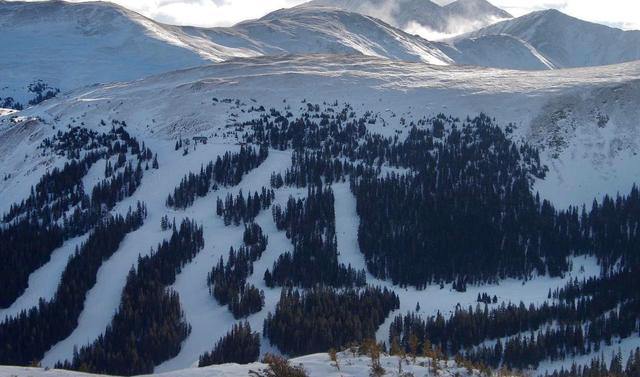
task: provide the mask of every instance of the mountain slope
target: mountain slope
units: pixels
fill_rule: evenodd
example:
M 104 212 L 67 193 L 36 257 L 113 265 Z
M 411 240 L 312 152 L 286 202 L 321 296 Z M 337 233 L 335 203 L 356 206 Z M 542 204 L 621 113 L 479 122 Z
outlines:
M 35 95 L 27 90 L 29 84 L 41 80 L 51 87 L 65 90 L 95 83 L 131 80 L 150 75 L 186 67 L 200 65 L 208 61 L 219 61 L 231 55 L 251 55 L 245 51 L 215 45 L 209 41 L 187 38 L 178 28 L 162 25 L 113 4 L 100 2 L 84 3 L 69 3 L 58 1 L 33 3 L 0 1 L 0 43 L 3 47 L 3 55 L 0 61 L 0 74 L 3 78 L 0 96 L 5 98 L 10 96 L 24 104 Z
M 367 0 L 363 1 L 345 0 L 314 0 L 307 4 L 329 6 L 369 15 L 383 20 L 399 28 L 414 30 L 421 28 L 429 32 L 448 34 L 457 34 L 472 31 L 500 20 L 513 17 L 510 14 L 492 5 L 487 0 L 458 0 L 443 7 L 429 0 L 403 0 L 399 1 L 381 0 Z
M 342 352 L 337 354 L 337 358 L 340 368 L 335 367 L 328 354 L 317 354 L 291 359 L 290 364 L 294 366 L 302 366 L 310 377 L 368 377 L 371 369 L 371 359 L 367 356 L 355 356 L 350 352 Z M 152 375 L 167 377 L 245 377 L 251 375 L 251 371 L 257 372 L 268 368 L 267 364 L 256 362 L 248 365 L 228 364 L 217 365 L 201 368 L 193 368 Z M 86 373 L 60 370 L 47 370 L 36 368 L 4 367 L 0 365 L 0 374 L 18 377 L 39 377 L 44 376 L 67 377 L 99 377 L 98 375 Z M 441 368 L 437 375 L 444 377 L 450 377 L 455 375 L 467 377 L 480 376 L 479 371 L 475 370 L 469 372 L 464 367 L 455 365 L 453 361 L 447 363 L 440 361 Z M 418 357 L 415 362 L 408 363 L 403 369 L 408 373 L 423 376 L 431 376 L 431 358 Z M 387 375 L 393 376 L 397 372 L 399 356 L 382 355 L 380 362 Z
M 457 0 L 443 7 L 450 17 L 460 17 L 467 20 L 475 20 L 480 22 L 491 23 L 491 21 L 497 19 L 512 18 L 513 16 L 507 12 L 493 5 L 485 0 Z
M 437 47 L 458 64 L 482 66 L 508 69 L 531 70 L 540 70 L 555 69 L 556 67 L 532 46 L 528 43 L 518 38 L 507 35 L 486 35 L 488 36 L 475 37 L 446 42 L 439 43 Z
M 337 100 L 367 104 L 383 112 L 388 108 L 395 108 L 395 113 L 416 121 L 425 113 L 433 114 L 442 111 L 464 118 L 469 114 L 488 113 L 504 123 L 511 122 L 519 126 L 519 134 L 543 147 L 547 163 L 558 168 L 551 176 L 568 182 L 551 193 L 562 201 L 589 200 L 607 188 L 616 191 L 625 189 L 634 175 L 625 161 L 636 160 L 634 153 L 640 152 L 640 140 L 636 131 L 638 114 L 637 104 L 640 67 L 637 62 L 620 65 L 569 70 L 527 72 L 456 66 L 441 67 L 391 61 L 371 57 L 314 55 L 273 57 L 235 60 L 217 65 L 170 73 L 123 85 L 82 89 L 63 99 L 53 101 L 32 111 L 24 111 L 22 116 L 37 116 L 57 123 L 82 118 L 88 123 L 98 122 L 107 114 L 127 114 L 127 123 L 140 125 L 143 138 L 156 135 L 196 134 L 211 129 L 213 118 L 216 124 L 227 124 L 232 114 L 219 113 L 218 108 L 200 105 L 203 100 L 211 97 L 226 98 L 261 98 L 265 107 L 281 107 L 284 98 L 305 98 L 319 102 Z M 3 163 L 3 174 L 11 173 L 11 164 Z M 154 124 L 153 133 L 149 134 L 148 124 Z M 601 118 L 610 119 L 603 126 Z
M 505 35 L 513 36 L 526 42 L 543 55 L 557 68 L 583 67 L 621 63 L 640 59 L 640 31 L 626 31 L 584 21 L 566 15 L 556 10 L 546 10 L 532 13 L 515 19 L 501 22 L 487 27 L 459 38 Z
M 160 360 L 155 372 L 190 368 L 236 321 L 229 309 L 212 298 L 206 281 L 211 268 L 231 247 L 242 245 L 243 226 L 227 225 L 214 211 L 218 198 L 270 186 L 272 171 L 284 174 L 292 165 L 291 151 L 272 149 L 263 164 L 243 177 L 238 185 L 213 190 L 184 211 L 166 206 L 167 199 L 188 172 L 198 172 L 204 164 L 227 152 L 237 152 L 244 133 L 263 119 L 307 117 L 318 122 L 338 120 L 341 115 L 360 120 L 369 132 L 404 139 L 414 125 L 420 128 L 424 120 L 442 113 L 463 119 L 485 112 L 510 131 L 511 137 L 541 147 L 540 159 L 551 168 L 546 177 L 536 179 L 536 190 L 559 207 L 588 202 L 604 193 L 626 192 L 640 173 L 637 97 L 640 93 L 640 65 L 636 63 L 594 68 L 558 71 L 526 72 L 454 66 L 437 66 L 361 56 L 310 55 L 248 58 L 158 75 L 131 82 L 81 88 L 14 115 L 0 117 L 0 177 L 1 212 L 6 212 L 11 204 L 21 201 L 41 176 L 68 159 L 63 155 L 43 153 L 40 144 L 72 126 L 108 133 L 112 124 L 126 124 L 127 133 L 158 154 L 159 168 L 145 170 L 140 188 L 113 209 L 120 214 L 143 200 L 150 210 L 143 226 L 129 236 L 97 273 L 95 285 L 86 295 L 86 305 L 72 334 L 47 350 L 41 363 L 49 366 L 73 356 L 74 349 L 98 339 L 110 323 L 131 266 L 169 235 L 159 227 L 163 217 L 189 218 L 204 226 L 205 248 L 183 268 L 171 287 L 179 294 L 186 320 L 193 328 L 174 357 Z M 487 293 L 507 302 L 543 303 L 548 293 L 570 281 L 597 275 L 600 270 L 594 258 L 575 257 L 571 261 L 576 270 L 559 277 L 540 276 L 526 281 L 508 279 L 482 285 L 471 285 L 463 292 L 436 284 L 420 289 L 394 286 L 390 281 L 367 276 L 368 283 L 394 290 L 400 297 L 400 309 L 393 315 L 415 311 L 419 302 L 421 314 L 450 313 L 457 306 L 477 305 L 478 294 Z M 266 286 L 263 273 L 293 244 L 284 231 L 277 230 L 271 210 L 264 210 L 254 219 L 270 238 L 264 256 L 257 261 L 248 282 L 265 291 L 265 307 L 247 318 L 253 329 L 259 329 L 280 298 L 280 289 Z M 357 269 L 366 268 L 365 257 L 359 247 L 357 202 L 346 181 L 332 184 L 335 195 L 336 244 L 340 251 L 339 260 Z M 56 259 L 31 275 L 48 277 L 34 282 L 14 306 L 0 312 L 0 318 L 34 306 L 48 286 L 57 286 L 64 263 L 55 268 L 79 240 L 68 240 L 59 250 L 64 256 Z M 290 195 L 304 198 L 307 188 L 285 186 L 278 189 L 274 202 L 283 206 Z M 209 143 L 175 149 L 176 139 L 188 140 L 195 136 L 209 136 Z M 388 341 L 393 314 L 385 320 L 376 333 L 377 339 Z M 104 178 L 105 162 L 93 167 L 90 176 Z M 264 339 L 260 354 L 276 350 Z M 620 345 L 615 343 L 600 350 L 606 355 Z M 626 344 L 638 344 L 638 336 L 625 339 Z M 82 184 L 89 189 L 95 185 L 93 177 Z M 397 171 L 389 166 L 382 166 L 383 171 Z
M 0 59 L 0 75 L 5 78 L 0 89 L 0 107 L 11 107 L 8 96 L 25 106 L 39 94 L 46 99 L 46 91 L 67 90 L 91 84 L 133 80 L 160 73 L 241 57 L 290 54 L 359 54 L 390 59 L 435 64 L 465 64 L 503 68 L 535 70 L 617 63 L 640 58 L 640 32 L 625 32 L 572 19 L 553 11 L 534 14 L 512 21 L 507 21 L 448 42 L 432 42 L 404 32 L 378 19 L 339 9 L 307 5 L 276 11 L 258 20 L 247 21 L 230 28 L 202 28 L 162 25 L 111 3 L 21 2 L 0 1 L 0 40 L 5 52 Z M 397 11 L 407 15 L 427 15 L 441 21 L 454 14 L 463 16 L 493 14 L 492 6 L 481 1 L 462 0 L 442 8 L 432 3 L 406 1 L 398 4 Z M 545 43 L 550 35 L 560 35 L 551 43 Z M 344 7 L 356 8 L 356 2 L 345 2 Z M 383 3 L 375 3 L 378 10 L 386 9 Z
M 192 35 L 207 38 L 215 43 L 248 46 L 257 53 L 266 55 L 291 54 L 357 54 L 409 61 L 420 61 L 432 64 L 449 64 L 453 62 L 438 49 L 436 45 L 421 38 L 407 34 L 377 19 L 346 11 L 321 7 L 304 6 L 275 11 L 258 20 L 253 20 L 240 23 L 231 28 L 189 29 Z
M 452 61 L 430 43 L 420 38 L 414 37 L 372 18 L 336 10 L 296 9 L 277 11 L 262 19 L 242 23 L 233 28 L 217 28 L 207 29 L 163 25 L 113 4 L 104 2 L 70 3 L 61 1 L 45 2 L 14 2 L 0 1 L 0 43 L 3 47 L 3 55 L 0 59 L 0 76 L 4 77 L 0 91 L 0 98 L 11 97 L 25 106 L 37 94 L 29 90 L 29 85 L 40 81 L 49 88 L 67 90 L 95 83 L 133 80 L 154 74 L 235 58 L 271 54 L 298 53 L 322 53 L 363 54 L 388 58 L 442 64 L 447 64 Z

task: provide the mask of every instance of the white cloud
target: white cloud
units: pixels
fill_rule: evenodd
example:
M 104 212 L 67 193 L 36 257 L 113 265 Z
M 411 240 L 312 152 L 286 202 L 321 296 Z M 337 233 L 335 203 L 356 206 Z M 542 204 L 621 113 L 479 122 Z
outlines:
M 241 21 L 261 17 L 274 10 L 300 4 L 305 0 L 184 0 L 114 0 L 122 5 L 136 8 L 133 4 L 146 3 L 156 3 L 156 7 L 147 7 L 149 14 L 144 14 L 159 21 L 164 22 L 184 25 L 203 26 L 230 26 Z
M 144 15 L 157 21 L 172 24 L 207 27 L 218 26 L 230 26 L 244 20 L 259 18 L 274 10 L 294 6 L 305 2 L 305 0 L 108 0 Z M 89 0 L 70 0 L 76 2 Z
M 259 18 L 270 12 L 280 8 L 295 6 L 307 0 L 110 0 L 160 22 L 184 25 L 203 26 L 229 26 L 246 19 Z M 490 0 L 493 4 L 506 10 L 514 15 L 519 16 L 537 10 L 555 8 L 572 16 L 586 20 L 623 28 L 640 30 L 640 0 Z M 439 3 L 446 4 L 453 0 L 435 0 Z

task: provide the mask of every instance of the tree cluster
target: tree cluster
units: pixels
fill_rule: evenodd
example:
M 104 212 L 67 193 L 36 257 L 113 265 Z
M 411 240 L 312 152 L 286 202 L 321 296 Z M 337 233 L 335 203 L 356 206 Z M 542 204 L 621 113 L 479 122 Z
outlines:
M 89 238 L 74 253 L 63 272 L 57 291 L 51 301 L 40 300 L 38 306 L 23 311 L 16 316 L 5 319 L 0 325 L 0 363 L 11 365 L 27 365 L 42 358 L 45 352 L 53 345 L 69 336 L 76 327 L 80 315 L 83 309 L 87 292 L 95 285 L 98 271 L 103 262 L 110 258 L 118 249 L 126 234 L 135 230 L 141 226 L 146 216 L 146 208 L 140 203 L 135 211 L 129 211 L 126 217 L 116 216 L 107 218 L 98 223 Z
M 327 351 L 331 348 L 337 348 L 366 339 L 375 337 L 375 332 L 392 310 L 399 308 L 399 297 L 394 293 L 386 289 L 369 287 L 362 289 L 347 289 L 341 290 L 325 287 L 318 287 L 302 292 L 291 288 L 282 290 L 281 296 L 274 313 L 269 313 L 264 323 L 263 334 L 280 350 L 290 355 L 300 355 Z
M 137 141 L 120 127 L 103 134 L 81 128 L 74 128 L 64 133 L 60 132 L 51 139 L 46 139 L 39 147 L 44 151 L 51 151 L 72 159 L 61 168 L 55 168 L 44 174 L 32 189 L 28 198 L 19 203 L 14 203 L 3 217 L 6 226 L 0 228 L 0 242 L 4 247 L 0 251 L 3 262 L 0 266 L 0 283 L 4 288 L 0 293 L 0 307 L 8 307 L 27 288 L 29 274 L 49 261 L 51 253 L 63 244 L 64 240 L 86 233 L 120 201 L 134 193 L 141 181 L 142 175 L 140 164 L 151 152 L 147 149 L 141 149 Z M 96 185 L 90 196 L 85 193 L 82 181 L 92 166 L 101 159 L 107 159 L 116 154 L 122 155 L 128 151 L 136 152 L 138 156 L 138 165 L 135 170 L 130 163 L 114 176 L 107 177 Z
M 217 215 L 223 217 L 226 226 L 233 224 L 238 225 L 242 222 L 248 223 L 254 220 L 261 211 L 269 208 L 275 196 L 274 190 L 268 190 L 263 187 L 260 193 L 256 191 L 253 195 L 250 192 L 245 199 L 242 189 L 235 198 L 229 193 L 224 201 L 218 197 L 216 211 Z
M 265 272 L 265 282 L 269 287 L 293 285 L 306 288 L 321 284 L 336 286 L 363 286 L 367 283 L 365 271 L 357 271 L 350 266 L 339 263 L 335 230 L 334 196 L 330 187 L 315 187 L 309 186 L 307 196 L 304 200 L 291 197 L 283 211 L 280 206 L 273 207 L 273 216 L 278 229 L 284 230 L 293 243 L 293 253 L 288 252 L 281 255 L 274 264 L 272 269 Z
M 579 366 L 574 363 L 569 369 L 562 368 L 560 371 L 555 371 L 551 374 L 545 373 L 545 377 L 609 377 L 613 376 L 618 377 L 636 377 L 640 375 L 640 348 L 636 348 L 634 352 L 632 350 L 625 366 L 623 366 L 622 356 L 620 352 L 614 354 L 608 366 L 603 356 L 599 357 L 593 358 L 589 364 L 584 366 Z
M 396 317 L 390 328 L 390 339 L 398 337 L 406 348 L 410 336 L 414 335 L 421 339 L 427 338 L 447 353 L 455 354 L 467 348 L 466 358 L 496 367 L 504 365 L 510 368 L 525 368 L 538 365 L 540 361 L 547 359 L 562 359 L 569 356 L 583 355 L 599 351 L 602 342 L 611 346 L 614 337 L 626 338 L 640 331 L 640 294 L 636 288 L 640 282 L 637 271 L 625 268 L 598 278 L 591 278 L 582 282 L 572 281 L 566 287 L 549 294 L 558 301 L 535 306 L 504 304 L 490 311 L 486 305 L 466 310 L 459 308 L 447 319 L 441 313 L 424 319 L 413 313 Z M 505 342 L 498 341 L 494 346 L 482 346 L 484 340 L 507 338 Z
M 159 244 L 156 250 L 149 255 L 139 258 L 137 269 L 132 268 L 128 276 L 119 307 L 111 323 L 103 334 L 93 343 L 75 352 L 72 361 L 59 364 L 59 368 L 89 371 L 94 373 L 123 375 L 147 374 L 153 372 L 154 366 L 178 354 L 181 344 L 191 331 L 190 327 L 184 320 L 178 295 L 175 291 L 167 289 L 175 280 L 182 267 L 191 261 L 204 246 L 203 230 L 187 218 L 178 229 L 174 229 L 170 239 Z
M 244 239 L 245 244 L 236 252 L 232 246 L 225 264 L 222 256 L 217 264 L 208 275 L 207 282 L 211 293 L 221 305 L 227 305 L 236 319 L 246 317 L 261 310 L 264 305 L 264 293 L 252 285 L 247 283 L 247 279 L 253 272 L 253 263 L 260 258 L 267 246 L 267 237 L 263 235 L 262 230 L 257 224 L 252 223 L 245 226 Z
M 232 330 L 227 333 L 224 337 L 217 342 L 213 350 L 200 356 L 199 361 L 199 367 L 203 367 L 211 365 L 228 363 L 247 364 L 257 361 L 260 354 L 260 337 L 258 333 L 253 332 L 248 322 L 242 322 L 233 326 Z
M 34 106 L 48 99 L 54 98 L 58 94 L 60 93 L 60 89 L 51 87 L 46 83 L 41 80 L 38 80 L 28 85 L 27 90 L 37 96 L 29 100 L 29 105 Z
M 197 197 L 204 197 L 212 189 L 216 190 L 218 186 L 230 186 L 237 185 L 245 174 L 259 166 L 268 156 L 268 148 L 262 145 L 256 153 L 255 148 L 242 146 L 239 153 L 235 153 L 227 152 L 222 158 L 218 157 L 215 162 L 211 161 L 206 167 L 202 166 L 198 174 L 190 173 L 184 177 L 178 187 L 176 187 L 173 194 L 169 195 L 166 201 L 166 206 L 174 208 L 183 209 L 191 206 Z

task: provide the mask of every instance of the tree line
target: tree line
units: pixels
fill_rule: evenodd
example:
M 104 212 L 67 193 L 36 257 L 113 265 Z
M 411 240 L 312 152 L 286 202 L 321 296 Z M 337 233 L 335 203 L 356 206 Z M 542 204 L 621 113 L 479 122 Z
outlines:
M 221 339 L 217 341 L 212 351 L 204 354 L 199 357 L 199 367 L 203 367 L 211 365 L 229 363 L 248 364 L 258 360 L 260 353 L 260 336 L 257 332 L 253 332 L 248 322 L 241 322 L 234 325 L 230 331 Z
M 236 319 L 242 318 L 262 310 L 264 303 L 264 293 L 253 285 L 247 283 L 247 279 L 253 272 L 253 263 L 258 260 L 266 249 L 268 239 L 262 232 L 260 226 L 254 223 L 246 224 L 243 238 L 245 244 L 236 251 L 231 246 L 226 263 L 221 256 L 217 265 L 213 267 L 207 278 L 207 282 L 211 295 L 222 305 L 227 305 Z
M 274 190 L 268 190 L 263 187 L 260 193 L 256 191 L 253 195 L 249 192 L 246 199 L 241 189 L 235 198 L 230 192 L 224 200 L 218 198 L 216 206 L 216 211 L 217 215 L 223 217 L 225 225 L 230 226 L 232 223 L 238 226 L 241 222 L 246 223 L 252 222 L 260 212 L 269 208 L 275 196 Z
M 45 173 L 31 190 L 28 198 L 19 203 L 14 203 L 3 217 L 6 226 L 0 228 L 0 242 L 4 247 L 0 249 L 0 255 L 4 263 L 0 264 L 0 283 L 4 288 L 0 293 L 0 307 L 9 307 L 27 288 L 29 274 L 49 261 L 51 253 L 57 248 L 61 247 L 64 241 L 87 232 L 121 200 L 133 194 L 141 182 L 142 176 L 141 163 L 151 152 L 145 149 L 144 157 L 137 139 L 131 137 L 121 126 L 103 134 L 81 128 L 73 128 L 64 134 L 60 131 L 51 139 L 45 139 L 39 147 L 45 153 L 55 153 L 72 159 L 61 168 L 55 168 Z M 113 177 L 107 177 L 95 186 L 90 196 L 86 194 L 82 182 L 91 167 L 98 161 L 128 151 L 138 153 L 138 163 L 136 169 L 130 164 Z

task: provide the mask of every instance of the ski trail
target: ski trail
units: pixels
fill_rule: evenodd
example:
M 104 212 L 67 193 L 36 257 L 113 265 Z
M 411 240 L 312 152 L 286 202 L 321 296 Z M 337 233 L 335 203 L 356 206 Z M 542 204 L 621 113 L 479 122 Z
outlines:
M 54 297 L 64 270 L 70 257 L 74 254 L 76 247 L 79 247 L 88 237 L 89 233 L 65 241 L 63 245 L 52 253 L 50 261 L 33 272 L 29 277 L 28 286 L 24 293 L 8 308 L 0 310 L 0 321 L 8 317 L 16 316 L 21 312 L 38 305 L 40 298 L 49 301 Z
M 86 295 L 84 309 L 80 315 L 76 329 L 65 339 L 52 346 L 41 361 L 42 365 L 51 367 L 57 362 L 72 358 L 74 348 L 84 346 L 96 340 L 105 330 L 110 323 L 120 304 L 122 290 L 126 283 L 127 276 L 131 268 L 137 266 L 138 255 L 146 255 L 171 233 L 160 230 L 160 218 L 169 211 L 165 206 L 166 197 L 177 186 L 184 175 L 190 171 L 198 171 L 201 165 L 231 149 L 229 145 L 211 144 L 206 146 L 200 146 L 186 156 L 182 156 L 168 145 L 153 147 L 160 159 L 160 169 L 146 171 L 140 186 L 132 196 L 119 203 L 112 212 L 124 214 L 139 201 L 146 203 L 148 210 L 148 217 L 139 229 L 127 235 L 116 252 L 102 264 L 97 274 L 96 284 Z M 177 224 L 182 218 L 179 213 L 176 217 Z
M 154 372 L 161 373 L 196 366 L 200 355 L 211 350 L 217 341 L 228 332 L 236 321 L 226 306 L 222 306 L 210 295 L 207 283 L 207 275 L 222 255 L 226 259 L 230 247 L 239 248 L 243 242 L 244 225 L 225 226 L 223 219 L 216 215 L 215 211 L 217 198 L 225 198 L 228 193 L 236 195 L 241 189 L 246 196 L 249 192 L 259 191 L 263 187 L 270 188 L 270 180 L 272 172 L 283 172 L 291 163 L 291 153 L 270 150 L 268 158 L 257 168 L 245 175 L 239 185 L 211 193 L 206 197 L 199 200 L 184 212 L 186 216 L 195 220 L 204 227 L 205 247 L 181 272 L 172 287 L 180 296 L 181 306 L 184 312 L 186 321 L 191 325 L 192 331 L 183 343 L 177 356 L 157 366 Z M 259 223 L 267 225 L 271 216 L 271 210 L 261 211 Z M 258 330 L 262 328 L 262 320 L 253 317 L 250 322 L 253 328 Z M 279 292 L 275 295 L 269 292 L 269 301 L 278 300 Z M 258 288 L 265 289 L 264 284 L 256 284 Z M 266 316 L 267 311 L 263 309 L 260 315 Z M 272 234 L 267 233 L 271 244 Z

